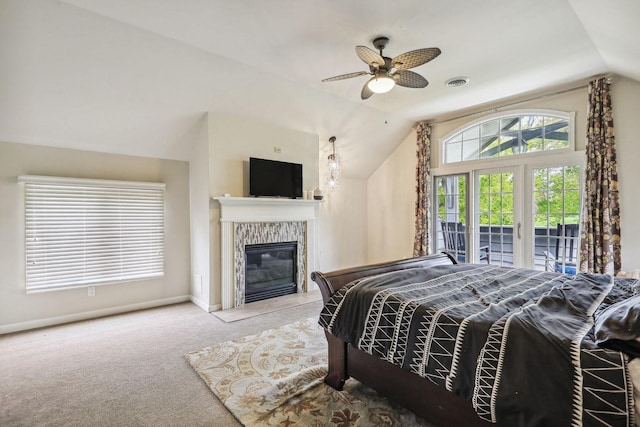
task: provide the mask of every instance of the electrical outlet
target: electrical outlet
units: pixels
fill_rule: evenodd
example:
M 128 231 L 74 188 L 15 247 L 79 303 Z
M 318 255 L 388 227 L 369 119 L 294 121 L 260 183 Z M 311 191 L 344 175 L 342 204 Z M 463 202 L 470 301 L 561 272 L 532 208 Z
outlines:
M 88 290 L 88 296 L 92 297 L 95 296 L 95 286 L 91 286 L 87 288 Z
M 275 153 L 281 153 L 281 148 L 279 147 L 274 147 L 273 149 Z

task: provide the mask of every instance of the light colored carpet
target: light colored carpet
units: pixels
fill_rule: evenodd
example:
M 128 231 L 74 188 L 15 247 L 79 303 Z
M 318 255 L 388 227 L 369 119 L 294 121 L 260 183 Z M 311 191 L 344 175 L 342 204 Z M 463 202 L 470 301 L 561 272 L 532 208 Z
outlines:
M 207 347 L 184 355 L 190 364 L 212 391 L 244 426 L 336 426 L 340 427 L 373 426 L 428 426 L 429 424 L 402 408 L 377 394 L 353 379 L 348 380 L 342 393 L 324 384 L 323 379 L 327 372 L 327 352 L 326 339 L 315 317 Z
M 322 306 L 321 302 L 314 302 L 227 324 L 191 303 L 179 304 L 7 335 L 0 335 L 0 427 L 126 427 L 231 427 L 241 425 L 199 378 L 184 357 L 184 353 L 218 342 L 222 342 L 318 315 Z

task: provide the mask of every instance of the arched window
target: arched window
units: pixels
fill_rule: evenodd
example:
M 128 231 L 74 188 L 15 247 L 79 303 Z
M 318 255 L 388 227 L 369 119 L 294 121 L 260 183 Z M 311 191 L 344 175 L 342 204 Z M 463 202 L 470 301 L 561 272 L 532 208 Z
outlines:
M 551 113 L 533 112 L 528 113 L 503 115 L 477 122 L 457 132 L 443 141 L 444 164 L 466 161 L 507 156 L 511 155 L 571 148 L 570 121 L 569 115 L 558 113 Z
M 441 139 L 441 162 L 433 170 L 433 205 L 435 210 L 432 223 L 435 251 L 449 251 L 461 262 L 475 262 L 532 268 L 543 270 L 575 269 L 578 234 L 574 232 L 569 239 L 563 235 L 568 230 L 577 230 L 580 219 L 581 191 L 581 169 L 584 158 L 584 152 L 575 151 L 574 132 L 574 113 L 546 110 L 518 110 L 496 114 L 468 123 Z M 562 243 L 569 241 L 565 249 Z

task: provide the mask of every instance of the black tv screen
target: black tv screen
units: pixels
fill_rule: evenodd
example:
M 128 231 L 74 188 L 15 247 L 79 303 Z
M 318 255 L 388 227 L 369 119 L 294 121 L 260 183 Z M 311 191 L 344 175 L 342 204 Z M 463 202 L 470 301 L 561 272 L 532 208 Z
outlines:
M 251 157 L 249 164 L 250 186 L 250 195 L 256 197 L 265 196 L 295 198 L 302 197 L 303 178 L 302 177 L 302 164 L 293 163 L 263 159 Z

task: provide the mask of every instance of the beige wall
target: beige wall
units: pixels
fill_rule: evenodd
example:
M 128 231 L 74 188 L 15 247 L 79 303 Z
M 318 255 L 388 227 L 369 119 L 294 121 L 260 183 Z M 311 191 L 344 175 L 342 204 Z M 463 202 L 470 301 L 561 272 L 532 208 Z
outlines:
M 361 265 L 367 262 L 366 254 L 367 250 L 367 181 L 363 179 L 357 179 L 341 177 L 339 190 L 332 192 L 325 192 L 325 199 L 320 208 L 319 237 L 319 255 L 318 270 L 323 272 Z
M 219 267 L 219 206 L 209 198 L 229 192 L 233 196 L 247 196 L 246 162 L 250 156 L 304 163 L 304 190 L 318 188 L 326 160 L 318 148 L 318 136 L 264 124 L 248 118 L 216 113 L 205 115 L 185 139 L 185 144 L 191 144 L 191 165 L 181 162 L 7 143 L 0 143 L 0 194 L 4 197 L 0 209 L 0 308 L 0 333 L 179 301 L 190 298 L 204 309 L 215 309 L 220 302 Z M 87 297 L 86 288 L 28 295 L 24 291 L 24 261 L 22 193 L 16 179 L 20 174 L 32 174 L 140 181 L 167 182 L 167 254 L 166 275 L 163 279 L 99 286 L 94 297 Z M 411 132 L 368 180 L 343 178 L 339 192 L 329 193 L 321 206 L 318 227 L 319 269 L 325 271 L 373 262 L 411 257 L 414 228 L 415 180 L 415 132 Z M 640 127 L 637 113 L 640 109 L 640 83 L 615 76 L 612 90 L 620 182 L 623 240 L 623 270 L 640 269 L 640 228 L 634 214 L 639 205 L 634 186 L 640 179 L 636 159 L 640 158 L 640 145 L 635 143 Z M 583 149 L 587 97 L 584 89 L 520 104 L 505 109 L 542 108 L 576 112 L 576 147 Z M 434 144 L 464 123 L 484 117 L 480 114 L 469 117 L 434 124 L 432 138 Z M 505 102 L 481 108 L 500 108 Z M 433 155 L 437 160 L 440 152 L 435 148 Z M 195 281 L 202 278 L 202 287 Z
M 0 143 L 0 190 L 4 203 L 0 205 L 0 260 L 0 333 L 77 320 L 191 299 L 196 304 L 206 310 L 215 310 L 220 303 L 219 276 L 219 206 L 210 197 L 228 193 L 236 197 L 246 195 L 246 164 L 249 156 L 304 163 L 304 189 L 310 190 L 320 186 L 320 169 L 327 161 L 318 151 L 318 136 L 272 126 L 246 118 L 221 114 L 206 114 L 183 139 L 191 151 L 190 163 L 183 162 L 18 144 Z M 104 179 L 159 182 L 166 182 L 166 276 L 161 279 L 98 286 L 95 297 L 88 297 L 86 288 L 26 295 L 24 288 L 24 252 L 22 192 L 16 177 L 23 174 L 46 175 Z M 318 223 L 318 269 L 324 271 L 366 263 L 366 214 L 367 184 L 365 180 L 343 178 L 341 191 L 328 194 L 320 209 L 320 219 Z M 273 146 L 281 148 L 279 154 L 273 152 Z
M 0 333 L 59 323 L 135 309 L 188 300 L 190 292 L 189 285 L 189 165 L 185 162 L 162 160 L 20 144 L 0 143 L 0 194 L 2 198 L 0 205 L 0 260 Z M 95 297 L 87 297 L 87 289 L 83 288 L 32 294 L 25 294 L 24 259 L 24 215 L 22 186 L 17 182 L 17 176 L 26 174 L 117 180 L 163 182 L 167 185 L 165 197 L 165 274 L 163 278 L 97 286 Z
M 319 141 L 316 135 L 279 127 L 257 121 L 251 118 L 219 113 L 210 113 L 208 117 L 209 151 L 209 197 L 216 197 L 227 193 L 235 197 L 248 197 L 248 165 L 249 157 L 255 157 L 303 164 L 303 188 L 309 191 L 319 186 Z M 220 253 L 220 205 L 216 202 L 211 202 L 209 215 L 210 225 L 210 262 L 211 270 L 209 304 L 212 310 L 219 308 L 221 302 Z M 274 147 L 281 151 L 276 154 Z
M 640 268 L 640 222 L 638 218 L 640 207 L 640 192 L 637 187 L 640 182 L 640 82 L 618 77 L 614 77 L 611 91 L 619 176 L 619 189 L 621 209 L 622 251 L 622 269 L 628 271 Z
M 307 190 L 317 188 L 319 180 L 318 169 L 318 136 L 268 124 L 246 117 L 217 113 L 209 113 L 209 138 L 210 192 L 211 197 L 220 196 L 227 193 L 235 197 L 248 197 L 248 167 L 249 157 L 255 157 L 303 164 L 303 188 Z M 277 148 L 281 152 L 274 152 Z
M 368 242 L 368 262 L 376 262 L 410 256 L 413 238 L 413 205 L 415 198 L 415 187 L 413 174 L 415 170 L 415 135 L 411 134 L 368 180 Z M 640 154 L 640 145 L 637 141 L 640 130 L 638 115 L 640 108 L 640 82 L 614 76 L 612 90 L 613 109 L 618 159 L 622 221 L 623 270 L 631 270 L 640 267 L 640 224 L 636 219 L 636 212 L 640 206 L 640 200 L 634 187 L 640 180 L 640 169 L 637 164 Z M 588 99 L 586 87 L 552 96 L 548 93 L 529 94 L 522 99 L 541 98 L 507 107 L 501 107 L 519 101 L 514 99 L 485 106 L 477 110 L 493 110 L 489 113 L 466 116 L 474 111 L 461 111 L 454 115 L 467 117 L 450 121 L 446 116 L 437 120 L 432 129 L 432 166 L 437 167 L 440 154 L 438 147 L 439 141 L 461 126 L 499 111 L 530 109 L 545 109 L 575 112 L 575 123 L 576 149 L 583 150 L 585 145 L 586 112 Z M 385 198 L 394 202 L 387 205 L 381 203 Z M 572 86 L 579 86 L 588 82 L 578 82 Z
M 368 225 L 368 235 L 367 262 L 372 263 L 411 257 L 413 250 L 415 199 L 416 147 L 416 134 L 413 130 L 398 147 L 369 178 L 367 187 Z

